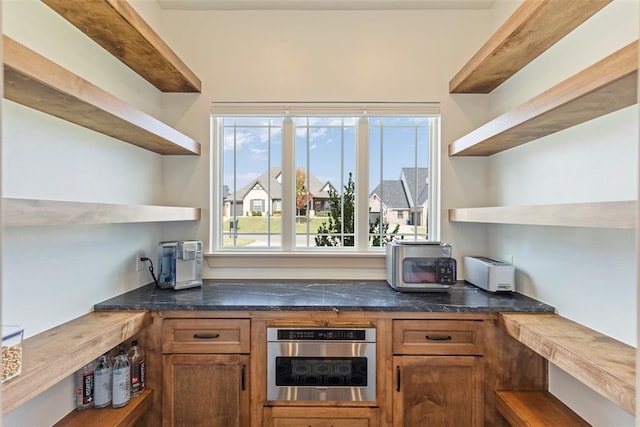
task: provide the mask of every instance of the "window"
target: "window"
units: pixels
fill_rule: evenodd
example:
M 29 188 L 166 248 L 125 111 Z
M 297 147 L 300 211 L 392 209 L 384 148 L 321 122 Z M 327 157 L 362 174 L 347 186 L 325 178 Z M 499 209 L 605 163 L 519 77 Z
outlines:
M 424 103 L 351 105 L 347 104 L 222 104 L 212 105 L 212 151 L 214 170 L 212 211 L 221 213 L 211 215 L 213 250 L 254 250 L 381 251 L 387 242 L 395 239 L 414 240 L 438 240 L 437 190 L 439 135 L 439 117 L 437 105 Z
M 261 199 L 253 199 L 250 201 L 251 211 L 252 212 L 258 212 L 262 213 L 263 211 L 263 202 L 265 202 Z

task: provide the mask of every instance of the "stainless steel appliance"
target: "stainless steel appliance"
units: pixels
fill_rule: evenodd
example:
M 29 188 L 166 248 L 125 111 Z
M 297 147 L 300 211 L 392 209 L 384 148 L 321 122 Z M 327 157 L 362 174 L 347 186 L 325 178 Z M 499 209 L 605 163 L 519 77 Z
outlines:
M 444 291 L 448 290 L 457 280 L 457 266 L 456 261 L 452 256 L 452 248 L 450 244 L 437 242 L 422 242 L 392 241 L 386 245 L 386 272 L 388 284 L 396 290 L 405 292 Z
M 512 264 L 496 259 L 484 257 L 470 256 L 465 256 L 463 260 L 465 276 L 465 280 L 474 285 L 491 292 L 511 292 L 515 291 L 515 268 Z
M 376 401 L 376 328 L 267 328 L 267 400 L 302 401 Z
M 201 241 L 167 241 L 158 243 L 158 286 L 162 288 L 170 288 L 176 290 L 202 286 L 202 264 L 203 258 Z

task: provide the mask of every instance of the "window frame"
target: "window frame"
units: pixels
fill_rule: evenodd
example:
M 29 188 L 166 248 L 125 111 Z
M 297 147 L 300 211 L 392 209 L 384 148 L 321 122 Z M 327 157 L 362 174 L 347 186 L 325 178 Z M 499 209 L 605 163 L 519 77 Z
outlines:
M 344 256 L 350 254 L 378 256 L 385 253 L 383 248 L 369 248 L 368 230 L 369 218 L 368 206 L 369 154 L 369 139 L 367 117 L 388 116 L 427 116 L 431 119 L 429 146 L 429 201 L 427 210 L 429 241 L 440 240 L 440 175 L 441 153 L 440 128 L 440 108 L 438 103 L 421 102 L 399 103 L 248 103 L 211 103 L 210 144 L 210 208 L 208 253 L 221 254 L 295 254 L 308 253 Z M 355 246 L 338 249 L 295 247 L 295 178 L 295 130 L 292 117 L 301 115 L 312 116 L 355 116 L 357 137 L 356 152 L 356 170 L 354 174 L 354 181 L 356 188 L 355 213 L 355 236 L 367 234 L 367 238 L 356 238 Z M 220 138 L 221 122 L 219 118 L 224 116 L 275 116 L 284 117 L 282 128 L 282 198 L 281 203 L 282 245 L 278 247 L 264 247 L 248 249 L 232 247 L 223 247 L 217 236 L 221 236 L 223 232 L 222 222 L 216 219 L 224 204 L 220 192 L 223 187 L 223 143 Z

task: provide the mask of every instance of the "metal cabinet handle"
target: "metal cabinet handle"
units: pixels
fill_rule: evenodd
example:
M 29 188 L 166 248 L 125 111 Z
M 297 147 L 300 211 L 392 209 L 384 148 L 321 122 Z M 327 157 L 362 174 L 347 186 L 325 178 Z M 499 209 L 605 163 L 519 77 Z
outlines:
M 401 373 L 400 366 L 398 366 L 396 367 L 397 375 L 397 392 L 400 392 L 401 384 Z
M 241 388 L 243 392 L 246 388 L 245 375 L 246 369 L 246 365 L 242 365 L 241 378 Z
M 219 338 L 220 334 L 194 334 L 193 337 L 195 339 L 214 339 Z
M 428 340 L 437 341 L 448 341 L 452 340 L 452 336 L 448 335 L 427 335 L 424 337 Z

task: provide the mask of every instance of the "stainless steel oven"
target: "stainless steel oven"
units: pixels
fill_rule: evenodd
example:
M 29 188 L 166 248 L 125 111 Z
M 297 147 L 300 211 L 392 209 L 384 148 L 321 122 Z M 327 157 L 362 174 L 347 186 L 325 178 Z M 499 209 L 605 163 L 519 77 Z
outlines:
M 376 332 L 375 328 L 267 328 L 267 400 L 348 401 L 376 401 Z

